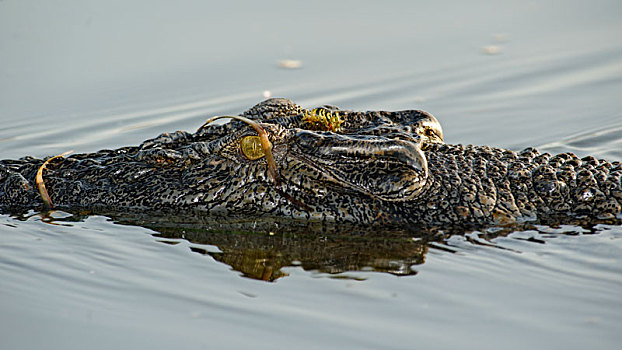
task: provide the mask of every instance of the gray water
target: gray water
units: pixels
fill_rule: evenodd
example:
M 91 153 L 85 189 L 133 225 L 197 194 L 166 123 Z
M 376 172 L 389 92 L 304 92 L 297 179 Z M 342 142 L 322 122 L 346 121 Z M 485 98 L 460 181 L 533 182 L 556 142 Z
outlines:
M 84 152 L 135 144 L 165 131 L 195 130 L 208 116 L 240 112 L 263 99 L 264 92 L 291 99 L 306 107 L 330 103 L 345 109 L 426 109 L 442 122 L 448 143 L 485 144 L 518 150 L 531 145 L 549 152 L 571 152 L 622 161 L 622 6 L 619 1 L 554 1 L 396 2 L 231 2 L 226 4 L 197 1 L 109 1 L 105 2 L 0 0 L 0 159 L 52 155 L 67 151 Z M 288 232 L 244 234 L 162 230 L 116 222 L 100 215 L 78 219 L 60 211 L 46 217 L 32 211 L 25 217 L 0 216 L 0 345 L 1 349 L 164 348 L 434 349 L 459 348 L 618 349 L 622 340 L 622 226 L 603 225 L 585 228 L 569 225 L 556 228 L 541 226 L 514 232 L 474 232 L 430 243 L 398 234 L 379 233 L 379 241 L 359 242 L 357 238 L 328 230 L 320 237 Z M 300 60 L 300 69 L 279 68 L 279 59 Z

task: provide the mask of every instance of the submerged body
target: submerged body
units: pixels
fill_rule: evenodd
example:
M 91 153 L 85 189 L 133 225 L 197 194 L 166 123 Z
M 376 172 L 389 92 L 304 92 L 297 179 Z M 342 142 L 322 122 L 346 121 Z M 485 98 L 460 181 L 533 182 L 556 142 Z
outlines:
M 507 150 L 482 146 L 447 145 L 442 142 L 442 131 L 435 118 L 423 111 L 377 112 L 349 112 L 326 106 L 308 112 L 287 99 L 270 99 L 248 110 L 242 116 L 256 121 L 267 134 L 276 170 L 270 173 L 265 149 L 260 147 L 256 130 L 237 120 L 223 125 L 205 124 L 194 133 L 180 132 L 160 135 L 137 146 L 53 159 L 43 173 L 43 180 L 56 209 L 97 214 L 142 213 L 182 216 L 190 220 L 206 217 L 278 217 L 320 221 L 455 227 L 500 224 L 524 220 L 557 220 L 562 223 L 567 218 L 619 219 L 622 211 L 622 164 L 588 157 L 580 159 L 570 153 L 553 156 L 528 149 L 518 153 Z M 0 211 L 40 207 L 44 204 L 34 179 L 44 160 L 28 158 L 0 161 Z

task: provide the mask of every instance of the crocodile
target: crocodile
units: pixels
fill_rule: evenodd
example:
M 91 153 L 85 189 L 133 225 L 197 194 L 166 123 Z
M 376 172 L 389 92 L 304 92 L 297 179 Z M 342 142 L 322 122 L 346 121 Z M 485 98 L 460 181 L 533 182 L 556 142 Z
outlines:
M 0 212 L 9 213 L 31 209 L 45 210 L 49 207 L 82 214 L 118 215 L 132 213 L 178 218 L 184 222 L 199 222 L 206 219 L 261 218 L 283 218 L 302 221 L 429 227 L 477 227 L 525 222 L 566 223 L 575 219 L 617 222 L 622 218 L 622 164 L 589 156 L 580 158 L 571 153 L 553 155 L 528 148 L 519 152 L 486 146 L 445 144 L 439 121 L 429 113 L 418 110 L 357 112 L 326 105 L 308 111 L 290 100 L 273 98 L 263 101 L 225 123 L 208 121 L 193 133 L 182 131 L 161 134 L 136 146 L 44 159 L 30 157 L 0 161 Z

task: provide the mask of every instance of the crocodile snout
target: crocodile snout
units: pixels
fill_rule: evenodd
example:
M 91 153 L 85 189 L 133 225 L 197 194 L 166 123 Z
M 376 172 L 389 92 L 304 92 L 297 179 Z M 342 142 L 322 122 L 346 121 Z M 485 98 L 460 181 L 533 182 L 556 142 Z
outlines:
M 346 188 L 369 195 L 376 198 L 388 201 L 405 201 L 414 198 L 424 187 L 427 177 L 427 161 L 420 148 L 419 137 L 414 137 L 411 141 L 399 139 L 392 139 L 376 136 L 354 136 L 329 133 L 318 133 L 304 130 L 297 133 L 294 142 L 297 153 L 316 169 L 322 173 L 326 180 L 333 181 Z

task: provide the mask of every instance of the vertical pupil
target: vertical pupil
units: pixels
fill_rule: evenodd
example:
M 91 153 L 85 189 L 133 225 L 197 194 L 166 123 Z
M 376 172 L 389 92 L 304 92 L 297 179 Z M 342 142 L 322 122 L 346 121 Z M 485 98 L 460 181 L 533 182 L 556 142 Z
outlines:
M 241 139 L 240 144 L 240 148 L 245 157 L 251 160 L 255 160 L 264 157 L 265 155 L 261 146 L 261 142 L 259 136 L 246 136 Z

